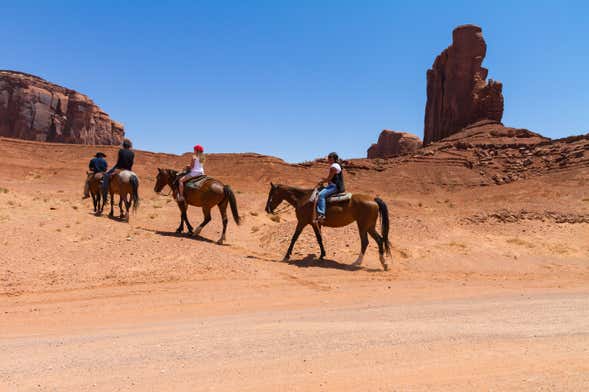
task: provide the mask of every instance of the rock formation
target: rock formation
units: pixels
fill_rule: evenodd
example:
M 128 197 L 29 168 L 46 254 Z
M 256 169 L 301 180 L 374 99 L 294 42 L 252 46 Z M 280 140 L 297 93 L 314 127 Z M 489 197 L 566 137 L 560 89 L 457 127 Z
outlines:
M 432 68 L 427 71 L 427 100 L 425 113 L 424 136 L 424 145 L 444 138 L 475 122 L 486 119 L 501 122 L 503 110 L 502 83 L 491 80 L 486 81 L 488 70 L 481 66 L 486 54 L 486 44 L 482 36 L 482 31 L 480 27 L 472 25 L 462 25 L 453 30 L 453 43 L 436 58 Z
M 56 85 L 36 76 L 13 71 L 0 71 L 0 136 L 40 141 L 72 143 L 77 144 L 120 144 L 124 136 L 124 130 L 122 124 L 115 122 L 88 97 L 75 91 Z
M 370 148 L 367 151 L 367 156 L 369 159 L 376 158 L 385 158 L 409 154 L 413 153 L 422 145 L 422 141 L 416 136 L 412 134 L 403 132 L 398 132 L 390 130 L 383 130 L 380 135 L 376 144 L 372 144 Z

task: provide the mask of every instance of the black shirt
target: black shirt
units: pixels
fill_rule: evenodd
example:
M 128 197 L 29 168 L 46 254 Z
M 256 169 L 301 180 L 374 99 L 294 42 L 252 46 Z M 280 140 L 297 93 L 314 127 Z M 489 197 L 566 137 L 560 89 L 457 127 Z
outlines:
M 115 168 L 125 170 L 132 170 L 132 168 L 134 160 L 134 152 L 128 149 L 120 149 L 118 153 L 118 159 L 116 165 L 115 163 Z

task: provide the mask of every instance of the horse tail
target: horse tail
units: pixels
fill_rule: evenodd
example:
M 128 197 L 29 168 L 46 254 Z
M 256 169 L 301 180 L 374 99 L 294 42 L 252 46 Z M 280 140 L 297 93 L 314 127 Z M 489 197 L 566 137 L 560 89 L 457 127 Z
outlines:
M 226 198 L 228 198 L 233 217 L 238 226 L 241 222 L 238 212 L 236 199 L 234 193 L 229 185 L 225 185 L 224 187 L 224 191 Z
M 388 208 L 386 204 L 383 200 L 379 198 L 374 198 L 375 202 L 378 204 L 379 210 L 381 217 L 381 231 L 383 239 L 385 251 L 387 255 L 391 256 L 391 244 L 388 237 L 389 235 L 389 225 L 390 225 Z
M 133 207 L 133 211 L 136 212 L 139 206 L 140 199 L 139 198 L 138 192 L 139 182 L 138 178 L 136 175 L 132 175 L 129 180 L 132 187 L 132 195 Z

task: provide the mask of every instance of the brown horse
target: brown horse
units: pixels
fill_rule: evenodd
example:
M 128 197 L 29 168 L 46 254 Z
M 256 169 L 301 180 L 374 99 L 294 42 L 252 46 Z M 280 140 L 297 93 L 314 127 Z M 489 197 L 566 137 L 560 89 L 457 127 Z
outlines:
M 227 215 L 227 206 L 229 203 L 235 223 L 240 225 L 240 218 L 238 214 L 236 198 L 230 187 L 217 180 L 211 178 L 207 180 L 201 185 L 199 189 L 194 189 L 188 186 L 185 187 L 184 200 L 180 202 L 177 201 L 178 191 L 178 172 L 171 169 L 164 169 L 158 168 L 158 172 L 154 189 L 155 193 L 160 193 L 166 185 L 170 187 L 181 213 L 181 221 L 176 233 L 183 233 L 185 222 L 189 233 L 195 236 L 199 235 L 201 231 L 211 220 L 211 210 L 214 206 L 218 206 L 222 217 L 223 228 L 221 238 L 216 242 L 222 245 L 226 238 L 226 232 L 228 220 Z M 187 213 L 188 205 L 202 207 L 204 218 L 203 222 L 194 230 L 188 220 Z
M 138 193 L 139 181 L 137 176 L 134 172 L 127 170 L 118 171 L 118 170 L 113 173 L 108 185 L 109 185 L 108 193 L 110 194 L 110 203 L 111 209 L 109 214 L 110 218 L 114 216 L 114 194 L 119 194 L 119 202 L 120 218 L 128 220 L 129 218 L 129 212 L 132 205 L 134 211 L 136 211 L 139 205 L 139 197 Z M 106 194 L 103 196 L 104 202 L 107 199 Z M 125 212 L 122 207 L 124 202 L 126 210 Z
M 331 227 L 343 227 L 356 221 L 361 241 L 361 251 L 354 265 L 361 265 L 368 243 L 368 233 L 378 243 L 380 260 L 384 270 L 388 269 L 385 257 L 385 253 L 390 256 L 390 243 L 388 238 L 389 228 L 389 218 L 387 205 L 381 199 L 355 193 L 349 200 L 338 202 L 327 202 L 326 220 L 320 225 Z M 293 237 L 284 259 L 288 260 L 291 256 L 294 245 L 303 229 L 308 225 L 312 226 L 321 250 L 320 258 L 324 259 L 325 253 L 321 233 L 321 226 L 314 221 L 315 215 L 315 203 L 310 200 L 314 190 L 282 185 L 271 185 L 266 207 L 266 212 L 273 213 L 280 203 L 285 201 L 295 207 L 296 216 L 298 221 Z M 376 224 L 380 212 L 381 218 L 381 225 L 382 237 L 376 230 Z
M 97 173 L 89 173 L 88 176 L 89 177 L 88 182 L 88 188 L 92 198 L 94 211 L 97 214 L 102 212 L 104 201 L 102 197 L 102 183 L 104 175 L 102 171 Z

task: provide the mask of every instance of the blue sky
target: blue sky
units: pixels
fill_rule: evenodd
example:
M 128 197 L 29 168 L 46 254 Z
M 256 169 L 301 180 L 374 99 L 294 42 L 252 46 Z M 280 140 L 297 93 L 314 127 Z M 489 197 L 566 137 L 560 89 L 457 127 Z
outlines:
M 125 124 L 126 132 L 138 149 L 177 153 L 189 151 L 195 143 L 203 144 L 207 152 L 256 152 L 274 155 L 293 162 L 314 159 L 335 149 L 343 158 L 362 157 L 383 128 L 406 131 L 422 136 L 426 89 L 426 72 L 438 54 L 451 43 L 451 30 L 459 24 L 472 23 L 481 26 L 489 49 L 484 64 L 489 70 L 489 77 L 503 82 L 505 102 L 504 123 L 509 126 L 524 127 L 554 138 L 589 132 L 589 50 L 587 25 L 589 6 L 581 1 L 481 1 L 275 1 L 138 1 L 118 2 L 40 1 L 1 3 L 2 54 L 0 68 L 24 71 L 87 94 L 114 119 Z

